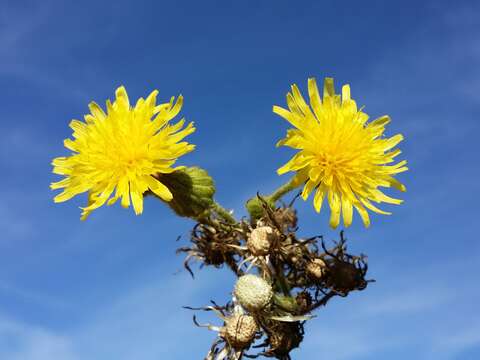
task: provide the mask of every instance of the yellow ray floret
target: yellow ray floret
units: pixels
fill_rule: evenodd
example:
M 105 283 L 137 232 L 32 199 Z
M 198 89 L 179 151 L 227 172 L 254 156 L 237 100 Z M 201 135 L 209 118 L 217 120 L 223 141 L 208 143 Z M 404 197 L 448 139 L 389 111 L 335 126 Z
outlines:
M 305 201 L 311 193 L 315 192 L 313 202 L 315 210 L 319 212 L 326 197 L 331 210 L 330 224 L 334 229 L 339 225 L 341 213 L 346 227 L 351 226 L 354 207 L 358 212 L 367 228 L 371 224 L 367 209 L 382 214 L 391 214 L 377 208 L 372 202 L 381 203 L 400 204 L 402 200 L 392 198 L 384 194 L 379 187 L 393 187 L 404 192 L 406 187 L 392 176 L 407 170 L 406 161 L 395 162 L 394 158 L 402 152 L 394 147 L 404 139 L 400 133 L 390 138 L 383 137 L 385 126 L 391 119 L 386 115 L 368 123 L 368 115 L 361 110 L 351 98 L 349 85 L 343 85 L 341 95 L 335 94 L 333 78 L 326 78 L 324 83 L 323 100 L 320 96 L 315 79 L 309 78 L 308 83 L 309 104 L 305 101 L 296 85 L 292 85 L 292 91 L 287 94 L 288 110 L 277 106 L 272 107 L 274 112 L 284 118 L 296 128 L 287 130 L 287 136 L 277 143 L 277 147 L 283 145 L 299 150 L 285 165 L 278 169 L 278 174 L 283 174 L 290 171 L 295 172 L 293 183 L 298 186 L 304 184 L 302 196 Z
M 130 105 L 126 89 L 122 86 L 116 90 L 116 100 L 112 103 L 107 99 L 106 112 L 94 102 L 89 104 L 90 114 L 85 116 L 85 122 L 74 120 L 70 123 L 73 133 L 73 139 L 64 140 L 64 146 L 73 152 L 69 157 L 57 157 L 52 163 L 54 173 L 65 176 L 63 180 L 51 184 L 51 189 L 65 189 L 54 198 L 54 202 L 64 202 L 81 193 L 89 192 L 88 206 L 83 208 L 82 221 L 94 210 L 105 204 L 111 205 L 121 198 L 122 207 L 128 207 L 132 204 L 136 215 L 141 214 L 143 210 L 143 195 L 148 189 L 167 202 L 172 199 L 171 191 L 154 176 L 160 173 L 170 173 L 176 170 L 173 166 L 177 158 L 193 150 L 195 146 L 180 140 L 195 131 L 193 122 L 184 127 L 185 122 L 184 118 L 174 125 L 168 124 L 180 111 L 183 101 L 182 95 L 175 101 L 173 96 L 169 103 L 156 105 L 157 90 L 153 91 L 146 99 L 140 98 L 134 107 Z

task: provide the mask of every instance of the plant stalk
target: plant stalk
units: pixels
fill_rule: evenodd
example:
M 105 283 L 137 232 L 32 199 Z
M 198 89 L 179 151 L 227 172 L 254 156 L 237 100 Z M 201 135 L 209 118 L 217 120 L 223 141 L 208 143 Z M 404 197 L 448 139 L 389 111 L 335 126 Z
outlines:
M 274 202 L 278 201 L 281 197 L 288 193 L 296 188 L 297 187 L 293 185 L 293 177 L 290 181 L 282 185 L 277 189 L 270 195 L 267 197 L 270 199 Z
M 227 222 L 233 224 L 234 224 L 237 222 L 235 218 L 231 215 L 229 211 L 226 210 L 226 209 L 216 202 L 213 203 L 212 209 L 221 217 Z

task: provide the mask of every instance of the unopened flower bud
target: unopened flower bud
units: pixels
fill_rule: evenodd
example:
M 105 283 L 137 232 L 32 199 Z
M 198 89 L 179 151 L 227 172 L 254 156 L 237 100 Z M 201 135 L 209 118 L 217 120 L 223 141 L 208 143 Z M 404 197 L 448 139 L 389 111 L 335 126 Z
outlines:
M 247 240 L 247 246 L 251 253 L 256 256 L 260 256 L 268 254 L 276 238 L 276 234 L 272 228 L 268 226 L 261 226 L 253 229 L 249 236 Z
M 248 200 L 246 204 L 247 211 L 249 212 L 252 222 L 254 222 L 264 216 L 265 211 L 264 209 L 264 205 L 268 206 L 269 207 L 273 210 L 275 209 L 275 201 L 272 200 L 267 196 L 263 198 L 263 203 L 258 196 L 257 196 Z
M 253 312 L 259 311 L 266 307 L 270 302 L 273 295 L 273 291 L 271 285 L 266 281 L 260 277 L 252 274 L 248 274 L 240 277 L 235 286 L 234 293 L 240 304 L 246 309 Z
M 224 336 L 230 345 L 235 349 L 241 349 L 248 348 L 254 339 L 255 335 L 258 330 L 258 326 L 254 317 L 250 315 L 239 314 L 235 314 L 227 319 L 224 329 Z
M 306 269 L 309 276 L 314 279 L 318 280 L 322 279 L 325 275 L 328 268 L 327 267 L 326 263 L 320 258 L 315 258 L 315 259 L 311 261 L 306 265 Z

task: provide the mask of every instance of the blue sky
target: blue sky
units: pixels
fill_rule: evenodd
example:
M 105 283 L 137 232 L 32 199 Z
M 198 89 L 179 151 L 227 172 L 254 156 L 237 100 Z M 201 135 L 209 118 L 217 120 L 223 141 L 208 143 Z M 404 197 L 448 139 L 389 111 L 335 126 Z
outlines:
M 217 181 L 217 199 L 240 216 L 244 214 L 243 202 L 258 191 L 268 193 L 288 179 L 274 173 L 293 153 L 273 146 L 287 130 L 287 123 L 270 111 L 273 104 L 284 105 L 284 96 L 294 81 L 305 91 L 307 77 L 335 76 L 337 85 L 350 82 L 353 96 L 372 118 L 388 113 L 393 119 L 386 134 L 403 133 L 406 139 L 400 146 L 411 170 L 400 177 L 408 186 L 404 205 L 393 208 L 393 217 L 373 216 L 371 229 L 364 229 L 358 217 L 347 231 L 352 251 L 368 253 L 374 285 L 345 299 L 336 299 L 308 324 L 303 347 L 293 353 L 295 359 L 404 359 L 467 360 L 480 358 L 480 291 L 477 287 L 480 248 L 475 229 L 480 198 L 477 135 L 480 112 L 480 6 L 474 2 L 412 1 L 367 2 L 347 1 L 204 1 L 200 2 L 124 1 L 1 1 L 0 6 L 0 172 L 0 359 L 13 360 L 201 359 L 216 334 L 193 327 L 190 314 L 181 305 L 201 306 L 211 300 L 227 300 L 235 279 L 226 271 L 201 270 L 194 281 L 181 269 L 182 258 L 174 255 L 176 236 L 184 234 L 183 246 L 192 221 L 175 218 L 168 208 L 150 198 L 141 217 L 116 206 L 97 210 L 87 222 L 79 222 L 79 206 L 85 203 L 85 197 L 63 204 L 53 204 L 49 183 L 59 179 L 51 173 L 50 159 L 67 154 L 61 142 L 70 135 L 69 120 L 83 117 L 91 100 L 103 103 L 123 83 L 133 99 L 159 88 L 162 101 L 180 93 L 186 97 L 182 115 L 196 122 L 197 132 L 189 137 L 198 150 L 182 159 L 182 164 L 203 166 Z M 334 239 L 338 233 L 327 228 L 327 214 L 316 215 L 310 203 L 299 202 L 301 235 L 321 234 Z

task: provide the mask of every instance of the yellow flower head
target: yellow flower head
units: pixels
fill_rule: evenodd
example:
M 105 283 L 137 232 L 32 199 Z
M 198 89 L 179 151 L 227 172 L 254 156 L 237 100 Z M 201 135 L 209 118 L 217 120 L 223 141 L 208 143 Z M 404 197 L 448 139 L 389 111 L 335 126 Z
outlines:
M 184 129 L 185 118 L 174 125 L 168 124 L 180 111 L 183 101 L 182 95 L 174 103 L 174 97 L 167 103 L 156 105 L 157 90 L 153 91 L 146 99 L 140 98 L 134 107 L 131 106 L 125 89 L 122 85 L 116 91 L 116 98 L 113 104 L 107 99 L 106 106 L 106 114 L 94 101 L 89 104 L 90 113 L 85 116 L 85 122 L 74 120 L 69 124 L 73 131 L 73 139 L 64 140 L 64 146 L 73 152 L 70 157 L 59 157 L 53 160 L 54 173 L 65 176 L 63 180 L 51 184 L 51 189 L 65 189 L 54 198 L 54 202 L 63 202 L 81 193 L 89 192 L 88 206 L 83 209 L 82 220 L 86 219 L 91 212 L 106 203 L 111 205 L 121 198 L 122 207 L 129 207 L 131 201 L 136 215 L 143 212 L 143 193 L 149 190 L 168 202 L 173 198 L 170 190 L 154 177 L 160 173 L 171 173 L 176 169 L 172 167 L 177 158 L 193 150 L 195 146 L 186 142 L 179 141 L 196 130 L 191 122 Z
M 393 164 L 395 157 L 402 152 L 398 149 L 392 149 L 404 139 L 400 133 L 390 138 L 383 137 L 385 125 L 391 121 L 387 115 L 367 123 L 368 115 L 362 111 L 350 97 L 350 86 L 345 84 L 342 88 L 342 96 L 335 94 L 333 78 L 325 78 L 323 100 L 320 97 L 315 79 L 311 78 L 308 82 L 310 107 L 305 101 L 296 85 L 292 85 L 292 92 L 287 94 L 287 103 L 289 110 L 274 105 L 273 111 L 291 123 L 297 129 L 289 129 L 285 138 L 278 142 L 277 146 L 283 145 L 300 150 L 285 165 L 278 169 L 278 175 L 291 171 L 296 172 L 293 183 L 296 187 L 304 184 L 302 196 L 305 201 L 314 189 L 314 208 L 319 213 L 324 199 L 327 198 L 331 210 L 330 225 L 333 229 L 339 225 L 341 212 L 346 227 L 351 226 L 354 207 L 358 212 L 367 228 L 371 224 L 367 209 L 382 214 L 391 214 L 377 208 L 372 202 L 381 203 L 400 204 L 402 200 L 392 198 L 384 194 L 379 187 L 393 187 L 404 192 L 406 187 L 392 176 L 407 170 L 406 160 Z

